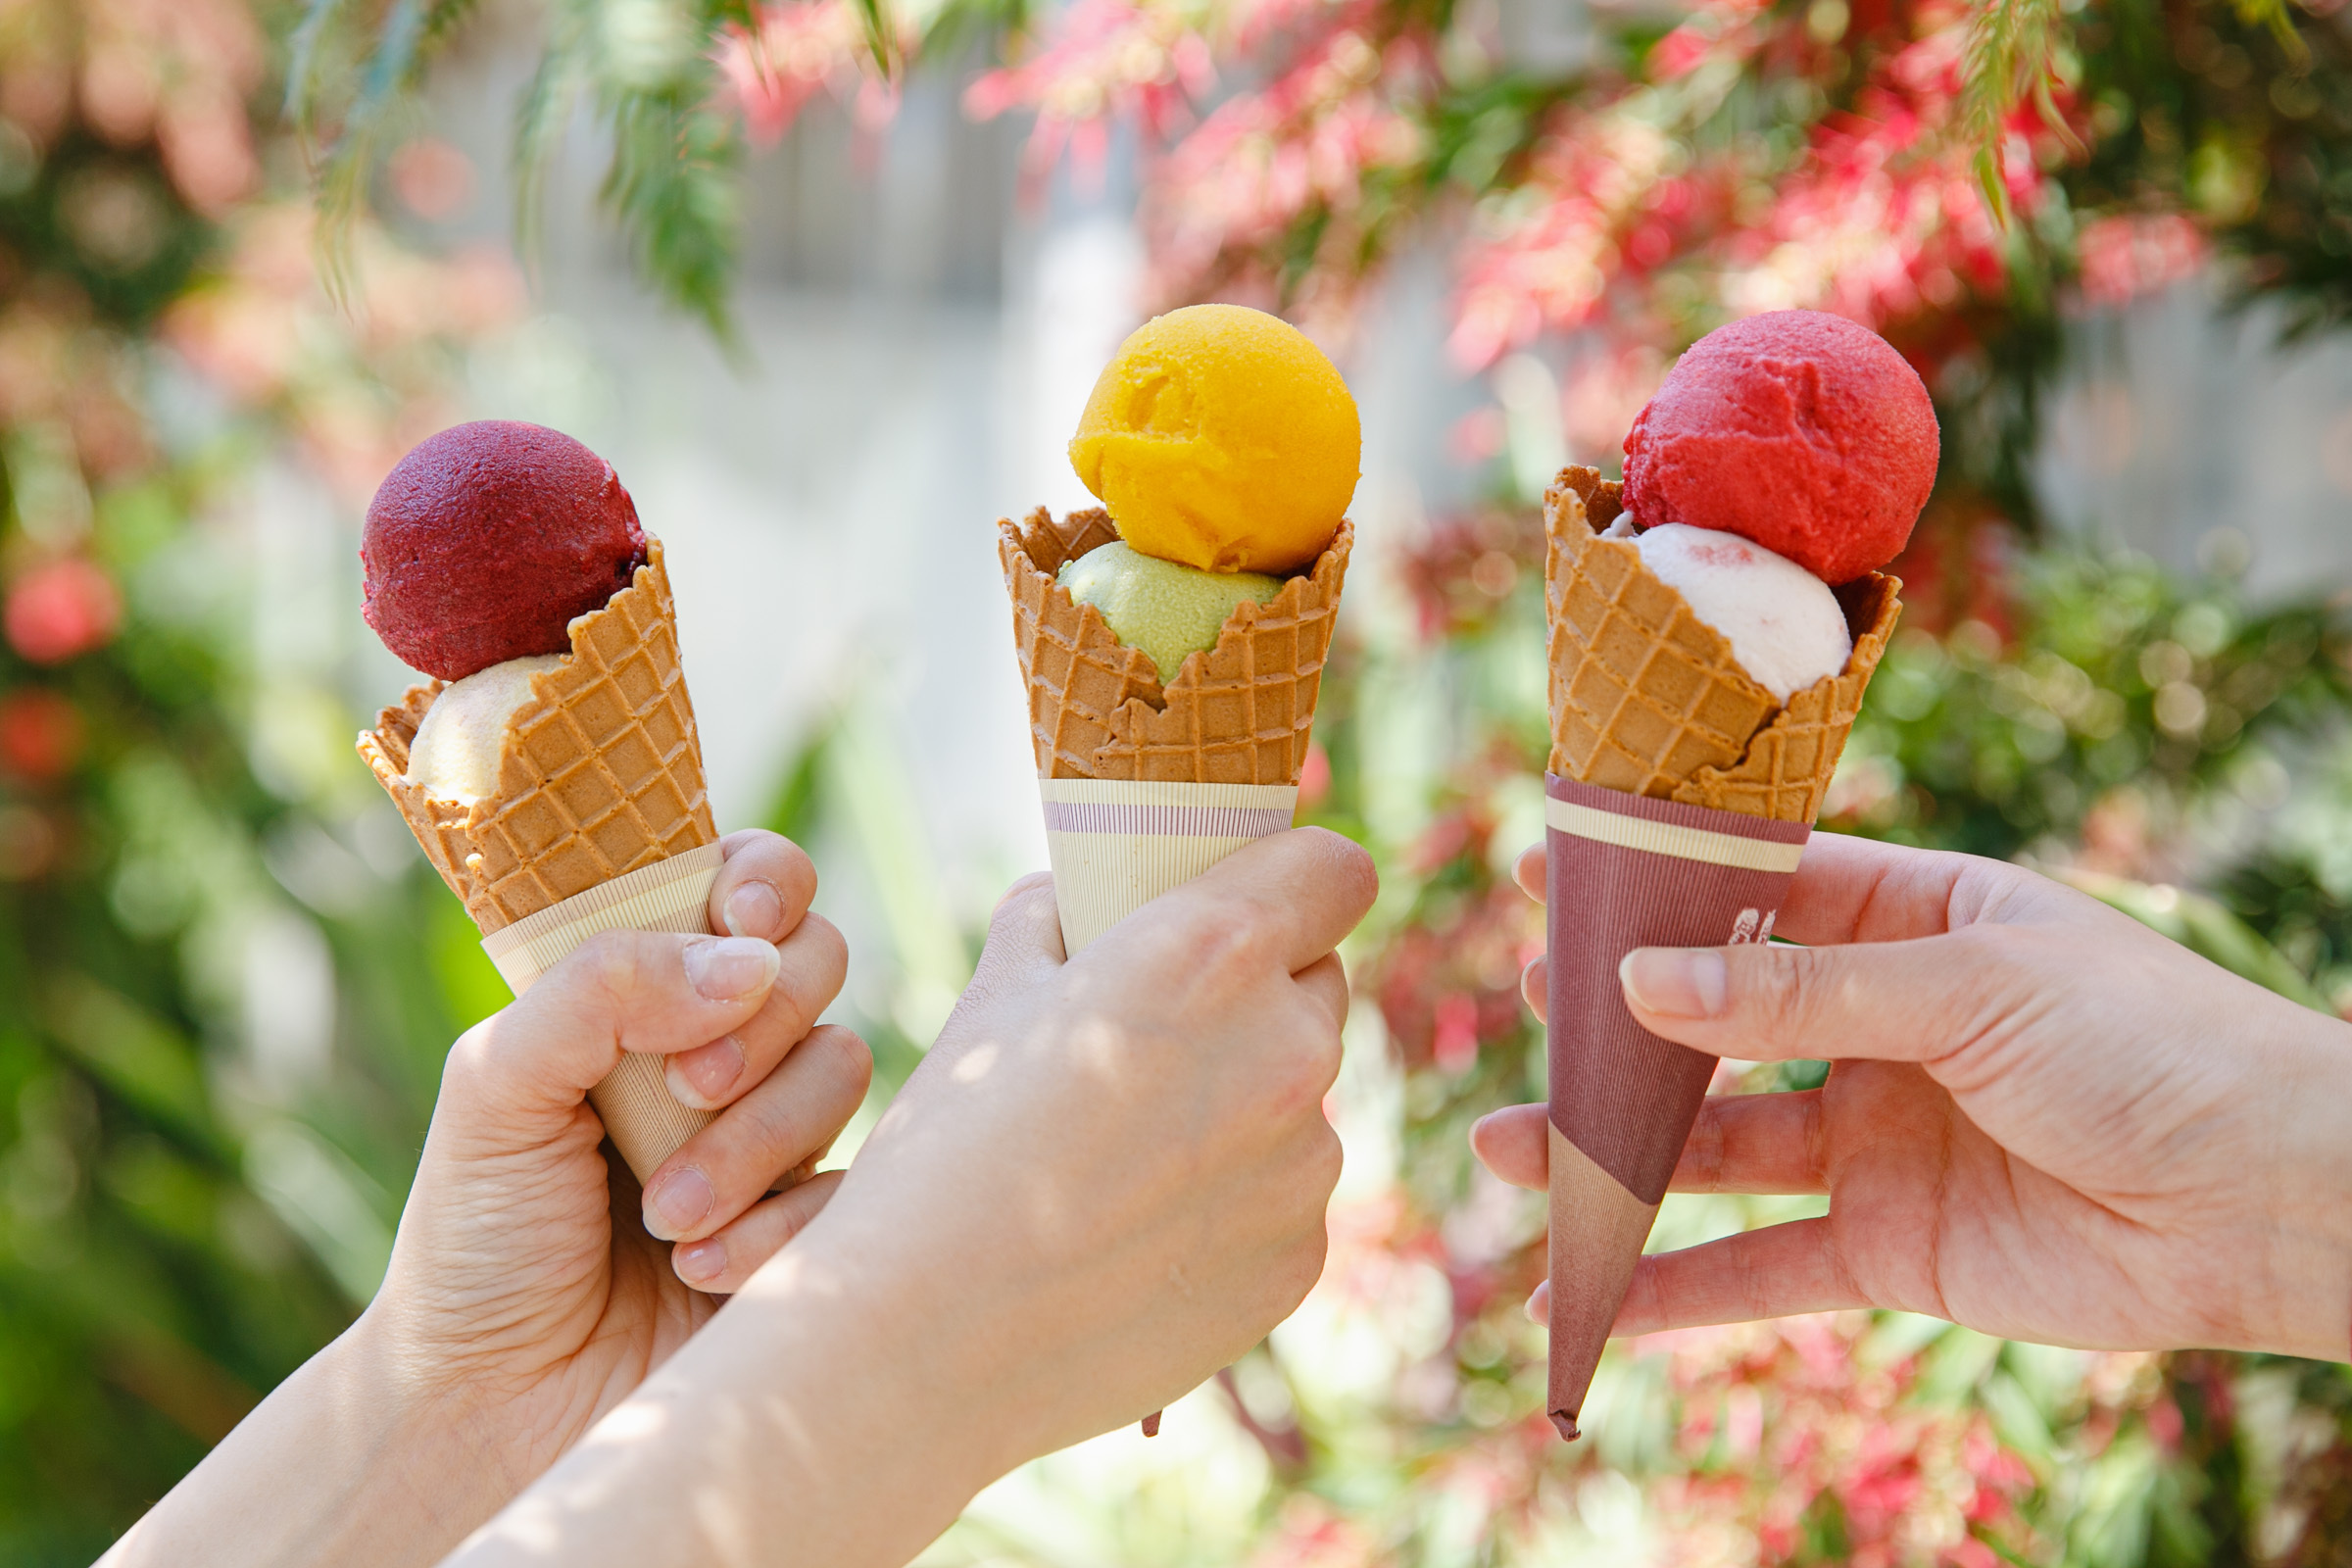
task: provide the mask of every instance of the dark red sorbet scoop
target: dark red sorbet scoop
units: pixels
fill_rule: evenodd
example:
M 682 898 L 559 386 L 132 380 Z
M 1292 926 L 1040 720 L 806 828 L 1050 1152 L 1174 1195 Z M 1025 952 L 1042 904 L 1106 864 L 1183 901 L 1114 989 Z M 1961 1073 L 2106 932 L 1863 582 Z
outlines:
M 368 511 L 361 553 L 365 573 L 364 617 L 392 653 L 414 668 L 452 682 L 510 659 L 568 652 L 567 624 L 624 588 L 646 557 L 646 539 L 632 502 L 609 464 L 562 432 L 523 422 L 486 419 L 446 428 L 413 448 L 382 482 Z

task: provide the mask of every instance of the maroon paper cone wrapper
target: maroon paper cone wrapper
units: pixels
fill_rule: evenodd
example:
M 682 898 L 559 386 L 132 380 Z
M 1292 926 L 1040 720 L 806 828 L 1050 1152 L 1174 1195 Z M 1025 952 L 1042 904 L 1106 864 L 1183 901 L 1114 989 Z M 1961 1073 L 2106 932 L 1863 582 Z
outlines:
M 1809 835 L 1810 826 L 1639 796 L 1546 774 L 1550 1206 L 1549 1414 L 1564 1438 L 1574 1440 L 1586 1392 L 1715 1066 L 1716 1058 L 1660 1038 L 1638 1025 L 1624 1001 L 1617 971 L 1624 955 L 1639 947 L 1709 947 L 1767 939 Z

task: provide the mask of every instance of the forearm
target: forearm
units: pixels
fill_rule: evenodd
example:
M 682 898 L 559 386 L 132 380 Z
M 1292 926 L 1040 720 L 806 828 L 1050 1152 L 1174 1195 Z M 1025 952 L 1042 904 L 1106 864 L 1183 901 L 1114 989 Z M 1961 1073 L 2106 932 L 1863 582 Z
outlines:
M 494 1512 L 519 1483 L 492 1463 L 474 1424 L 453 1399 L 435 1396 L 392 1362 L 365 1318 L 277 1388 L 102 1558 L 100 1568 L 393 1568 L 431 1563 Z
M 885 1288 L 867 1268 L 818 1245 L 814 1231 L 765 1268 L 711 1323 L 533 1487 L 449 1559 L 448 1568 L 563 1562 L 569 1568 L 726 1568 L 808 1564 L 843 1568 L 906 1563 L 947 1526 L 975 1492 L 1022 1455 L 1004 1424 L 1004 1402 L 964 1369 L 986 1363 L 968 1319 L 934 1293 Z

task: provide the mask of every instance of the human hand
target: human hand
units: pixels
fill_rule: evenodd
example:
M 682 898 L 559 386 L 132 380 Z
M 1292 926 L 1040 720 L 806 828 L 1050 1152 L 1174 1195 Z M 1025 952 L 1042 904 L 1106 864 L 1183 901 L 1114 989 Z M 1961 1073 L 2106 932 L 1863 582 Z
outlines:
M 613 931 L 591 940 L 455 1045 L 385 1281 L 358 1332 L 415 1385 L 414 1396 L 466 1412 L 476 1433 L 489 1432 L 493 1487 L 509 1495 L 537 1474 L 717 1310 L 713 1294 L 735 1288 L 812 1218 L 839 1185 L 840 1173 L 808 1174 L 863 1100 L 872 1065 L 864 1044 L 849 1030 L 814 1023 L 843 984 L 847 950 L 837 929 L 808 908 L 817 880 L 807 855 L 770 832 L 731 834 L 708 908 L 717 938 Z M 670 1055 L 665 1074 L 673 1095 L 719 1116 L 658 1166 L 642 1195 L 626 1167 L 599 1152 L 604 1129 L 585 1098 L 627 1051 Z
M 1922 1311 L 2003 1337 L 2106 1348 L 2239 1348 L 2343 1360 L 2352 1341 L 2352 1029 L 2233 976 L 2087 897 L 2005 863 L 1816 833 L 1779 917 L 1779 933 L 1811 946 L 1748 945 L 1717 950 L 1638 950 L 1620 967 L 1627 1004 L 1646 1029 L 1699 1051 L 1747 1060 L 1832 1059 L 1820 1090 L 1707 1100 L 1673 1178 L 1674 1191 L 1829 1195 L 1830 1213 L 1642 1259 L 1615 1327 L 1619 1335 L 1863 1305 Z M 1527 1104 L 1489 1115 L 1472 1132 L 1477 1154 L 1504 1181 L 1545 1187 L 1544 1106 Z M 1541 900 L 1544 867 L 1540 847 L 1519 861 L 1519 883 Z M 1541 1016 L 1546 982 L 1539 959 L 1523 987 Z
M 1263 839 L 1132 916 L 1065 962 L 1050 880 L 1026 879 L 1000 904 L 976 977 L 921 1066 L 898 1096 L 822 1215 L 736 1295 L 726 1313 L 455 1557 L 451 1564 L 818 1564 L 839 1568 L 908 1561 L 983 1485 L 1029 1457 L 1138 1418 L 1238 1357 L 1294 1307 L 1321 1272 L 1325 1213 L 1341 1155 L 1320 1104 L 1337 1072 L 1348 993 L 1334 948 L 1370 906 L 1375 879 L 1367 857 L 1333 834 L 1303 829 Z
M 841 1179 L 829 1173 L 764 1194 L 810 1168 L 860 1102 L 871 1068 L 863 1043 L 844 1029 L 809 1026 L 840 988 L 847 958 L 839 933 L 807 909 L 816 882 L 806 855 L 771 833 L 733 834 L 710 899 L 710 922 L 729 939 L 611 931 L 584 945 L 455 1046 L 383 1286 L 357 1324 L 284 1382 L 106 1555 L 107 1567 L 367 1568 L 434 1561 L 533 1479 L 713 1314 L 716 1300 L 774 1253 L 823 1206 Z M 585 1098 L 626 1050 L 665 1054 L 671 1092 L 719 1115 L 658 1168 L 646 1200 L 625 1167 L 599 1152 L 604 1131 Z
M 966 1395 L 996 1410 L 1020 1459 L 1137 1419 L 1236 1359 L 1295 1307 L 1322 1270 L 1325 1207 L 1340 1171 L 1340 1145 L 1321 1108 L 1338 1069 L 1348 992 L 1335 947 L 1368 909 L 1377 882 L 1367 856 L 1338 835 L 1304 829 L 1264 839 L 1156 902 L 1065 961 L 1051 878 L 1027 878 L 1000 903 L 975 978 L 930 1053 L 864 1146 L 823 1232 L 893 1244 L 867 1263 L 954 1286 L 959 1316 L 990 1326 L 982 1388 Z

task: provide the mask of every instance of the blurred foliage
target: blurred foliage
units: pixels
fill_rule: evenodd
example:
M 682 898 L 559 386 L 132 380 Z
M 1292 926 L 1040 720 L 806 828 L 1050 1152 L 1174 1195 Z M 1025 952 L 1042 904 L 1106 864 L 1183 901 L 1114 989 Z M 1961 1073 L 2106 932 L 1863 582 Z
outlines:
M 275 1383 L 342 1329 L 379 1281 L 447 1043 L 497 986 L 463 915 L 382 822 L 348 759 L 350 720 L 312 650 L 258 646 L 253 609 L 273 568 L 244 530 L 257 460 L 336 478 L 367 470 L 406 421 L 432 416 L 417 397 L 454 334 L 435 311 L 363 330 L 331 310 L 310 281 L 303 213 L 267 201 L 247 99 L 266 90 L 269 40 L 245 9 L 191 0 L 158 29 L 142 7 L 42 2 L 0 9 L 0 1562 L 86 1563 Z M 420 261 L 425 287 L 448 291 L 452 273 Z M 298 413 L 279 395 L 297 379 L 307 394 Z
M 749 0 L 558 0 L 549 7 L 545 51 L 520 106 L 516 133 L 520 228 L 535 235 L 542 183 L 562 140 L 584 108 L 611 145 L 601 195 L 635 248 L 641 271 L 675 305 L 702 318 L 722 340 L 732 336 L 728 312 L 739 229 L 736 172 L 742 147 L 732 120 L 711 103 L 719 81 L 709 42 L 720 28 L 752 21 Z M 357 7 L 344 0 L 305 0 L 288 77 L 287 112 L 312 152 L 325 264 L 338 281 L 347 273 L 350 239 L 390 156 L 426 122 L 416 98 L 426 65 L 475 9 L 472 0 L 399 0 L 382 7 Z

